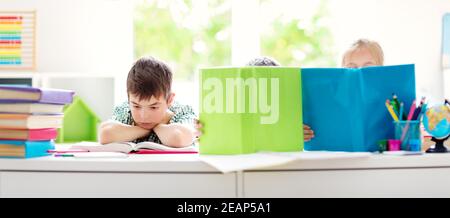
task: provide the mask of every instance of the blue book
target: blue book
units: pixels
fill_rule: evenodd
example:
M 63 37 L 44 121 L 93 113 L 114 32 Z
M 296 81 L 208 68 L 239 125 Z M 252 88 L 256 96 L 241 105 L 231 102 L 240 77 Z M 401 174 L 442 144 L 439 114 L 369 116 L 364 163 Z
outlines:
M 385 106 L 386 99 L 391 99 L 393 92 L 398 96 L 399 100 L 408 104 L 416 98 L 415 87 L 415 69 L 414 64 L 406 65 L 374 67 L 369 67 L 357 69 L 341 68 L 302 68 L 303 124 L 310 125 L 316 136 L 310 141 L 305 143 L 305 150 L 350 151 L 378 151 L 378 141 L 384 139 L 393 139 L 395 131 L 392 118 Z
M 49 155 L 48 150 L 55 150 L 54 142 L 50 140 L 44 141 L 31 141 L 9 140 L 0 140 L 0 157 L 17 158 L 28 158 L 45 156 Z

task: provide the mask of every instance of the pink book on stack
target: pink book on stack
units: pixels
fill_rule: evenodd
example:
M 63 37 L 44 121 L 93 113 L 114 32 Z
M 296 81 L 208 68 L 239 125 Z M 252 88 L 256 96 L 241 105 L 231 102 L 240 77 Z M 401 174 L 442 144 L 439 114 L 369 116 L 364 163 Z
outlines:
M 0 139 L 3 140 L 19 140 L 36 141 L 51 140 L 56 138 L 57 134 L 57 130 L 53 128 L 48 128 L 50 129 L 3 129 L 0 133 Z

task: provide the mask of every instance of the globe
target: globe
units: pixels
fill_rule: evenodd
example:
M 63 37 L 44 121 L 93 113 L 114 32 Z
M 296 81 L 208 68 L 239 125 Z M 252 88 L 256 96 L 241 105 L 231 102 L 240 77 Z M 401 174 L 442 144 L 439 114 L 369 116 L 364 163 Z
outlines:
M 441 105 L 433 107 L 432 107 L 428 109 L 424 115 L 423 120 L 423 124 L 425 128 L 425 130 L 437 139 L 443 139 L 449 136 L 450 134 L 450 107 L 446 105 Z

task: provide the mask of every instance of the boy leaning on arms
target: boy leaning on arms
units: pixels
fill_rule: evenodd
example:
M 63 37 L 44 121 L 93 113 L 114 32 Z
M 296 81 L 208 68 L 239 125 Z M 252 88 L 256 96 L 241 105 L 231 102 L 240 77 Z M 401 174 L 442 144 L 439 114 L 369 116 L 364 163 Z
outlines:
M 198 134 L 194 126 L 194 120 L 196 116 L 191 106 L 186 105 L 182 105 L 174 101 L 175 94 L 171 91 L 172 79 L 172 71 L 165 63 L 152 57 L 144 57 L 136 61 L 134 65 L 129 72 L 127 80 L 127 89 L 128 101 L 121 104 L 114 109 L 112 120 L 106 121 L 100 125 L 100 143 L 105 144 L 115 142 L 132 142 L 137 143 L 145 141 L 153 142 L 173 147 L 183 147 L 192 145 Z

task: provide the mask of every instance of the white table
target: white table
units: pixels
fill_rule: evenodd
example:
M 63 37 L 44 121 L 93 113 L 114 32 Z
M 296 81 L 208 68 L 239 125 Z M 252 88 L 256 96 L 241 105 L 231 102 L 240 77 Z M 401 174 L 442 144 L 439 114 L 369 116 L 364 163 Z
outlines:
M 264 169 L 223 174 L 199 160 L 197 155 L 187 154 L 175 155 L 134 155 L 127 158 L 115 159 L 84 159 L 52 157 L 25 159 L 0 159 L 0 197 L 211 197 L 215 198 L 224 197 L 450 197 L 450 154 L 428 154 L 417 156 L 397 156 L 375 155 L 365 158 L 325 160 L 306 160 L 298 161 L 282 166 Z

